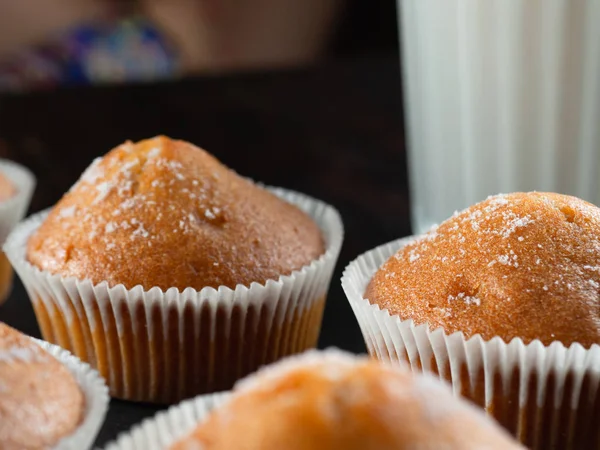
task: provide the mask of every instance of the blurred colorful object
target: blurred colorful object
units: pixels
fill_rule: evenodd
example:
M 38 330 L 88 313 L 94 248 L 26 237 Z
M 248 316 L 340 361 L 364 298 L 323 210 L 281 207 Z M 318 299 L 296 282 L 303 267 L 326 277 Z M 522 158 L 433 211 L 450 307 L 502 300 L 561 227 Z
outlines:
M 178 56 L 168 41 L 150 21 L 140 18 L 135 18 L 106 23 L 84 25 L 71 30 L 42 45 L 29 48 L 0 61 L 0 91 L 14 91 L 47 88 L 69 85 L 86 85 L 110 82 L 141 81 L 149 81 L 173 77 L 179 73 Z

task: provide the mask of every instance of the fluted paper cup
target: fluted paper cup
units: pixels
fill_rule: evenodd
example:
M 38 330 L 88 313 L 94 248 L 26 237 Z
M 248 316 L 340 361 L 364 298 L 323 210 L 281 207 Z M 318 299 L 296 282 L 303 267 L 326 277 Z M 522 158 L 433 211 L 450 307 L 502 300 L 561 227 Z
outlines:
M 533 449 L 567 449 L 600 448 L 600 346 L 594 345 L 587 350 L 577 343 L 567 347 L 557 341 L 546 347 L 538 340 L 525 345 L 522 340 L 517 338 L 508 343 L 497 337 L 487 341 L 477 335 L 467 339 L 460 331 L 449 335 L 442 329 L 430 329 L 427 324 L 415 325 L 411 319 L 393 315 L 363 297 L 374 272 L 390 257 L 415 238 L 409 237 L 383 245 L 360 256 L 348 265 L 342 277 L 342 285 L 359 324 L 370 354 L 386 363 L 408 365 L 414 371 L 432 372 L 450 382 L 456 395 L 463 395 L 482 407 L 523 443 Z
M 212 410 L 221 406 L 231 394 L 228 393 L 215 394 L 200 396 L 194 399 L 185 401 L 164 411 L 134 427 L 130 430 L 119 435 L 117 439 L 106 446 L 104 450 L 165 450 L 192 431 L 199 423 L 206 419 Z
M 31 339 L 64 365 L 72 374 L 84 394 L 85 406 L 82 422 L 74 432 L 60 440 L 58 444 L 54 446 L 51 450 L 86 450 L 91 448 L 107 412 L 109 399 L 108 390 L 104 381 L 88 364 L 82 362 L 67 351 L 59 347 L 37 339 Z
M 598 124 L 600 106 L 600 1 L 589 0 L 397 0 L 402 60 L 413 231 L 420 234 L 453 214 L 498 192 L 528 192 L 533 190 L 570 194 L 600 205 L 600 135 Z
M 9 179 L 15 188 L 16 192 L 12 197 L 0 203 L 0 245 L 4 244 L 7 237 L 16 224 L 23 218 L 27 211 L 36 183 L 34 175 L 26 168 L 12 161 L 0 159 L 0 172 Z M 4 253 L 0 253 L 0 305 L 4 302 L 9 295 L 12 287 L 13 271 L 11 266 Z
M 275 194 L 299 207 L 310 215 L 320 228 L 327 248 L 323 255 L 302 269 L 263 284 L 239 285 L 234 289 L 222 286 L 217 289 L 207 287 L 199 291 L 189 288 L 182 291 L 172 288 L 165 291 L 155 287 L 145 291 L 140 285 L 128 290 L 123 285 L 109 286 L 107 282 L 95 284 L 90 281 L 63 277 L 39 270 L 26 260 L 26 245 L 29 237 L 43 221 L 47 212 L 32 216 L 17 227 L 7 240 L 5 251 L 28 291 L 44 338 L 69 350 L 95 367 L 107 381 L 113 396 L 123 399 L 163 403 L 171 403 L 200 394 L 228 390 L 236 380 L 277 359 L 314 347 L 317 342 L 326 296 L 343 238 L 343 227 L 340 216 L 334 208 L 302 194 L 273 188 Z

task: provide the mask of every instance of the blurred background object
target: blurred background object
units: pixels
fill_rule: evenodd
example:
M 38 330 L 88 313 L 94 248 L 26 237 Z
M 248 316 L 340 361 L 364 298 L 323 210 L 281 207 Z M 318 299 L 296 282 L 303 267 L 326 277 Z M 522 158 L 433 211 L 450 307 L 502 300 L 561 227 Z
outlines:
M 110 82 L 148 81 L 192 74 L 270 69 L 311 64 L 326 57 L 395 48 L 395 13 L 393 1 L 363 2 L 355 0 L 54 0 L 0 0 L 0 89 L 13 91 Z
M 570 194 L 600 206 L 600 130 L 598 126 L 600 111 L 600 1 L 491 0 L 484 1 L 444 0 L 399 0 L 400 23 L 408 156 L 413 231 L 423 233 L 458 211 L 498 193 L 541 191 Z

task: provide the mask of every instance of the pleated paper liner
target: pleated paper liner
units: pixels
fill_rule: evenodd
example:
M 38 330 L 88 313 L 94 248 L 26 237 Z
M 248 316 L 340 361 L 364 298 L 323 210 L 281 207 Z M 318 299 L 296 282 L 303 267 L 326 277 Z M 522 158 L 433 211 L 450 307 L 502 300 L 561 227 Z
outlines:
M 46 212 L 31 217 L 16 228 L 7 241 L 4 249 L 29 293 L 44 338 L 69 350 L 94 367 L 106 378 L 113 396 L 130 400 L 164 403 L 171 403 L 200 394 L 228 390 L 236 380 L 277 359 L 314 347 L 317 342 L 326 296 L 343 238 L 343 227 L 340 216 L 334 208 L 304 195 L 275 188 L 274 193 L 307 212 L 320 227 L 327 249 L 321 257 L 299 270 L 263 284 L 253 283 L 249 286 L 205 288 L 200 291 L 188 288 L 181 292 L 174 288 L 163 291 L 156 287 L 146 291 L 140 285 L 128 290 L 122 285 L 111 287 L 105 282 L 94 285 L 91 281 L 66 278 L 39 270 L 26 260 L 26 241 L 46 217 Z
M 520 338 L 507 343 L 498 337 L 485 342 L 478 334 L 468 339 L 461 333 L 446 334 L 443 329 L 430 330 L 427 325 L 415 325 L 412 320 L 404 320 L 362 297 L 375 271 L 391 256 L 414 239 L 410 237 L 398 240 L 374 249 L 360 256 L 348 265 L 342 277 L 342 285 L 359 324 L 370 354 L 383 361 L 392 364 L 407 364 L 415 371 L 430 371 L 449 381 L 455 394 L 467 397 L 482 407 L 523 443 L 533 449 L 569 449 L 600 448 L 600 346 L 594 345 L 587 350 L 577 343 L 567 347 L 558 342 L 545 346 L 536 340 L 526 345 Z
M 91 448 L 103 422 L 107 411 L 109 399 L 108 390 L 104 381 L 88 364 L 82 362 L 64 349 L 40 340 L 32 339 L 51 355 L 63 364 L 73 375 L 84 395 L 85 401 L 85 409 L 83 419 L 78 428 L 70 435 L 63 438 L 52 450 L 87 450 Z
M 229 393 L 219 393 L 217 394 L 205 395 L 180 403 L 135 426 L 130 430 L 119 435 L 117 439 L 106 446 L 104 450 L 164 450 L 189 433 L 201 422 L 207 417 L 212 410 L 222 405 L 230 395 Z
M 16 190 L 15 195 L 5 201 L 0 202 L 0 244 L 3 244 L 11 231 L 18 222 L 22 220 L 27 211 L 36 184 L 34 175 L 28 170 L 22 166 L 11 161 L 0 159 L 0 172 L 10 180 Z M 9 295 L 12 287 L 13 271 L 11 265 L 4 253 L 0 252 L 0 305 L 4 302 Z

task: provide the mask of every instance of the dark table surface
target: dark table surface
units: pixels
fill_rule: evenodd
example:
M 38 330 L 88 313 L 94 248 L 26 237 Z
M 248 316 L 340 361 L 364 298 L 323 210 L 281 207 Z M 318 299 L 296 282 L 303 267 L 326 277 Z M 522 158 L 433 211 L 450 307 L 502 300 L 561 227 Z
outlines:
M 334 346 L 356 352 L 365 351 L 361 334 L 339 283 L 344 266 L 359 254 L 382 243 L 409 234 L 408 193 L 402 124 L 400 75 L 396 57 L 335 62 L 313 68 L 266 74 L 249 74 L 217 78 L 198 78 L 160 84 L 68 89 L 44 93 L 0 96 L 0 157 L 10 158 L 28 166 L 38 176 L 38 187 L 31 206 L 33 212 L 53 205 L 75 181 L 91 160 L 127 139 L 135 140 L 159 134 L 188 140 L 203 147 L 240 173 L 265 183 L 301 191 L 335 205 L 342 215 L 346 230 L 346 237 L 328 299 L 319 346 Z M 96 445 L 103 445 L 144 418 L 152 415 L 162 407 L 113 400 Z M 33 312 L 23 286 L 16 280 L 12 296 L 0 310 L 1 320 L 33 336 L 40 336 Z

